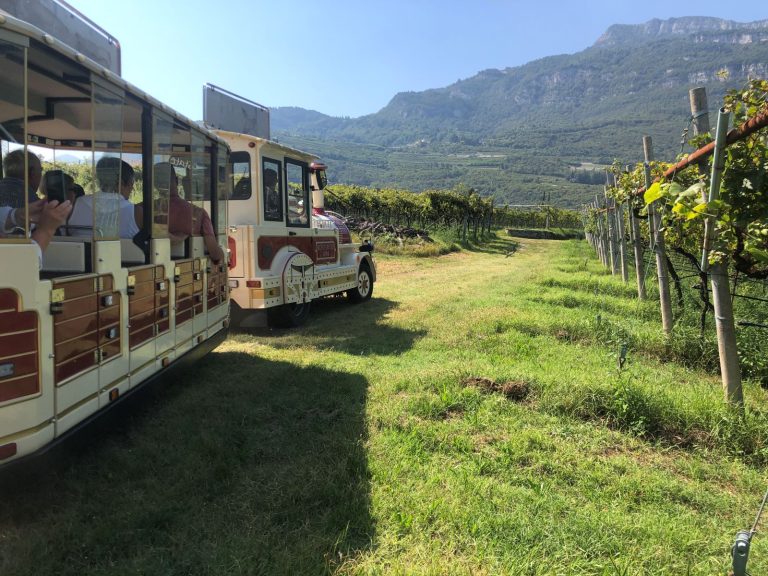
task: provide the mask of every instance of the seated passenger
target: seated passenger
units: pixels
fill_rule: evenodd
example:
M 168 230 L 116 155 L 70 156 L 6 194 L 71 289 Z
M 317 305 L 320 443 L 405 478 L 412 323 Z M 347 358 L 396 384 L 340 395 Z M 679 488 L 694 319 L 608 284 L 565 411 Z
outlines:
M 75 200 L 85 194 L 83 188 L 75 182 L 72 176 L 61 170 L 56 169 L 47 171 L 41 183 L 40 188 L 41 193 L 49 200 L 58 200 L 61 202 L 68 200 L 74 205 Z
M 55 200 L 48 202 L 43 199 L 29 204 L 29 218 L 31 222 L 36 224 L 31 233 L 31 238 L 37 247 L 39 264 L 42 265 L 42 251 L 46 249 L 58 228 L 66 222 L 71 210 L 71 203 L 67 201 L 60 203 Z M 3 235 L 13 233 L 16 228 L 26 228 L 25 212 L 24 208 L 16 208 L 9 206 L 0 206 L 0 221 Z
M 168 227 L 172 242 L 180 242 L 193 235 L 203 235 L 205 246 L 212 261 L 218 263 L 224 259 L 224 252 L 218 242 L 210 217 L 205 210 L 180 197 L 178 191 L 178 177 L 173 166 L 167 162 L 161 162 L 154 166 L 153 174 L 155 187 L 161 190 L 169 192 L 168 218 Z
M 270 168 L 266 168 L 263 172 L 263 178 L 264 194 L 263 192 L 265 217 L 268 220 L 278 221 L 283 219 L 280 192 L 278 189 L 278 175 L 276 171 Z
M 82 186 L 74 182 L 71 187 L 67 191 L 67 199 L 74 205 L 75 201 L 79 198 L 84 196 L 85 192 Z M 137 224 L 139 221 L 137 218 Z
M 104 237 L 119 231 L 119 237 L 131 239 L 140 231 L 137 223 L 135 206 L 128 199 L 133 189 L 134 181 L 134 170 L 128 163 L 116 157 L 105 157 L 98 161 L 96 167 L 96 179 L 101 191 L 95 194 L 82 196 L 76 203 L 68 223 L 70 234 L 74 236 L 85 236 Z M 93 205 L 96 198 L 96 206 Z
M 23 149 L 18 149 L 7 154 L 3 160 L 4 178 L 0 179 L 0 206 L 16 208 L 24 207 L 25 196 L 29 204 L 38 201 L 37 191 L 42 177 L 42 166 L 39 157 L 31 152 L 27 151 L 26 158 L 28 173 L 28 187 L 25 195 L 24 189 L 25 167 L 25 155 Z
M 234 199 L 246 199 L 250 198 L 251 194 L 251 182 L 250 178 L 246 176 L 241 178 L 234 187 L 231 198 Z

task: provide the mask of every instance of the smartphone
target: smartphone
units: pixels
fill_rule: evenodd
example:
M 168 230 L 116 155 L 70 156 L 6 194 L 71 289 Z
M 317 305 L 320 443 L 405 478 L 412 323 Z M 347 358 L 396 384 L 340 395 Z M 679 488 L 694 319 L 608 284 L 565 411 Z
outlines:
M 64 174 L 61 170 L 51 170 L 45 173 L 45 189 L 47 198 L 49 201 L 56 200 L 60 203 L 66 201 L 66 184 Z

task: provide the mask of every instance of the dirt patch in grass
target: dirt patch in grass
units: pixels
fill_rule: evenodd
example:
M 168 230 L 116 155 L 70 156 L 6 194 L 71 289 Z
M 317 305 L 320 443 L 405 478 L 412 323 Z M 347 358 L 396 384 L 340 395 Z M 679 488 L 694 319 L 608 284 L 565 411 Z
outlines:
M 501 383 L 498 383 L 491 378 L 471 376 L 462 380 L 461 384 L 465 387 L 475 387 L 486 393 L 500 393 L 509 399 L 516 402 L 520 402 L 526 399 L 530 392 L 530 387 L 527 382 L 520 380 L 513 380 Z

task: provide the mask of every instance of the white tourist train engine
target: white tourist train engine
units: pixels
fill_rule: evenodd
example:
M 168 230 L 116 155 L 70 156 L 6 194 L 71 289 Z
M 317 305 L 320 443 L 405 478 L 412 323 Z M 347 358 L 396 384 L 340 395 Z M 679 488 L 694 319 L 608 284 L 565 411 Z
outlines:
M 208 84 L 204 91 L 205 124 L 230 145 L 233 182 L 233 191 L 229 204 L 230 283 L 234 317 L 243 326 L 256 325 L 264 320 L 252 312 L 266 311 L 272 324 L 295 327 L 306 319 L 311 301 L 327 296 L 345 294 L 353 303 L 370 299 L 376 276 L 371 244 L 354 244 L 346 226 L 338 217 L 325 211 L 323 193 L 326 183 L 325 166 L 314 156 L 269 140 L 269 116 L 267 108 Z

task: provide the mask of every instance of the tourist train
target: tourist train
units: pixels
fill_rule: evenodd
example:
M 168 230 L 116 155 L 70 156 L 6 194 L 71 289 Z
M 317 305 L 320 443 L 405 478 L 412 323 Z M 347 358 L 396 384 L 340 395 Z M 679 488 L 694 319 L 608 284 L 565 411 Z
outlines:
M 41 0 L 34 5 L 20 0 L 1 0 L 0 13 L 0 227 L 0 467 L 47 449 L 154 379 L 209 352 L 226 338 L 231 316 L 245 327 L 267 323 L 294 327 L 305 321 L 313 299 L 344 293 L 354 303 L 371 297 L 376 273 L 371 244 L 354 245 L 342 219 L 324 209 L 325 167 L 318 158 L 268 139 L 268 110 L 211 85 L 205 87 L 205 122 L 193 122 L 124 80 L 120 74 L 120 47 L 116 39 L 61 0 Z M 266 130 L 231 114 L 232 104 L 266 118 Z

